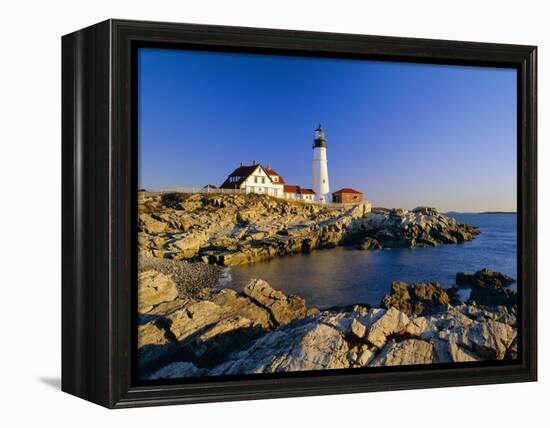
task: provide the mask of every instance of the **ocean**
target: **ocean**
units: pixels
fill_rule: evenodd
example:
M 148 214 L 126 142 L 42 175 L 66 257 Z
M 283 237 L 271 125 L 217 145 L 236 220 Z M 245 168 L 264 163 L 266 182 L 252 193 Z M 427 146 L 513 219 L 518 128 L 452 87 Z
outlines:
M 439 282 L 445 288 L 452 286 L 457 272 L 474 272 L 486 267 L 517 278 L 517 227 L 516 214 L 487 214 L 453 213 L 448 215 L 463 223 L 478 226 L 482 234 L 472 241 L 460 244 L 441 245 L 433 248 L 393 249 L 365 251 L 342 247 L 315 251 L 309 254 L 296 254 L 247 265 L 226 268 L 223 285 L 240 291 L 253 278 L 261 278 L 270 283 L 272 287 L 288 294 L 295 294 L 305 298 L 308 306 L 326 307 L 362 303 L 378 306 L 383 296 L 389 292 L 392 281 L 403 281 L 408 283 L 427 282 Z M 461 292 L 462 299 L 468 298 L 468 289 Z M 515 282 L 511 288 L 517 287 Z

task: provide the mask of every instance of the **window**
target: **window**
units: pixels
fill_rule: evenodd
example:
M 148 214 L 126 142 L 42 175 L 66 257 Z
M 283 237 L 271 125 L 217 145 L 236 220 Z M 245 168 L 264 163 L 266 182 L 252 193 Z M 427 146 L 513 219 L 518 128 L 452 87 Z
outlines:
M 262 184 L 265 184 L 265 177 L 261 177 L 261 180 Z
M 254 183 L 258 183 L 258 178 L 256 175 L 254 178 Z

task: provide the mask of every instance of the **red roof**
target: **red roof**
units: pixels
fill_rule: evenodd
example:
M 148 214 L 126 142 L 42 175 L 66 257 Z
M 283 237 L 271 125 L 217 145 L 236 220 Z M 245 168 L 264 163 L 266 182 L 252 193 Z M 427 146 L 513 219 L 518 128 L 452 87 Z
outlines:
M 279 174 L 274 170 L 270 167 L 264 167 L 264 171 L 270 176 L 276 176 L 279 178 L 277 182 L 277 183 L 281 184 L 285 184 L 284 180 L 280 174 Z
M 283 191 L 285 192 L 283 193 L 299 193 L 300 191 L 300 187 L 296 185 L 284 185 Z
M 332 193 L 333 195 L 345 193 L 360 194 L 362 194 L 363 193 L 356 190 L 349 188 L 342 188 L 337 191 Z
M 283 189 L 284 193 L 288 193 L 307 194 L 313 194 L 314 196 L 315 192 L 311 189 L 306 189 L 296 185 L 284 185 Z

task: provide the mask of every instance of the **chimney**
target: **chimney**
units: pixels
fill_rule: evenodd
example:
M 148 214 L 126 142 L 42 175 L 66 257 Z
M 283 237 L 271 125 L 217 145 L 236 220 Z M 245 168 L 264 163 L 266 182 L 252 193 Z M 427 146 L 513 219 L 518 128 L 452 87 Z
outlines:
M 256 166 L 257 162 L 256 160 L 253 160 L 253 166 Z
M 244 166 L 244 162 L 242 161 L 241 160 L 240 166 L 243 167 Z

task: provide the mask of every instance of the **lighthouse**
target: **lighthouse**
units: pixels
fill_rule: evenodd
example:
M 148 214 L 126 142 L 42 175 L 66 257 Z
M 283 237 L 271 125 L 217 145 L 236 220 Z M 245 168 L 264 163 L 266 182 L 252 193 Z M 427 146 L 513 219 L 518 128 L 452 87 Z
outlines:
M 316 194 L 316 200 L 322 203 L 331 202 L 331 199 L 329 191 L 329 181 L 328 174 L 327 157 L 326 153 L 327 149 L 327 143 L 324 131 L 320 124 L 314 134 L 313 152 L 312 171 L 312 187 Z

